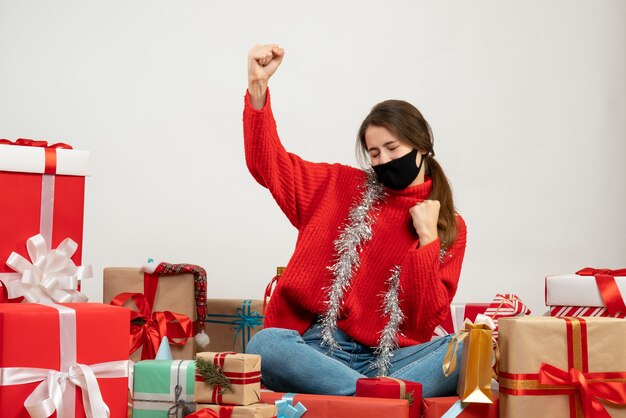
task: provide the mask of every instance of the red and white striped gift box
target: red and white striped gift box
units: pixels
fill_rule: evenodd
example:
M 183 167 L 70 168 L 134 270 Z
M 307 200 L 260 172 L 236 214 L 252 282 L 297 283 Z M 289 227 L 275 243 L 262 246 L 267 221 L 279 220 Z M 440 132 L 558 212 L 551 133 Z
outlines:
M 606 307 L 591 307 L 569 306 L 552 306 L 550 309 L 550 316 L 557 317 L 605 317 L 626 318 L 626 313 L 618 312 L 612 315 L 611 315 Z
M 498 333 L 498 319 L 504 317 L 512 317 L 529 315 L 531 312 L 529 308 L 514 294 L 497 294 L 485 312 L 486 316 L 491 317 L 494 321 L 496 326 L 493 332 L 493 337 L 497 339 Z

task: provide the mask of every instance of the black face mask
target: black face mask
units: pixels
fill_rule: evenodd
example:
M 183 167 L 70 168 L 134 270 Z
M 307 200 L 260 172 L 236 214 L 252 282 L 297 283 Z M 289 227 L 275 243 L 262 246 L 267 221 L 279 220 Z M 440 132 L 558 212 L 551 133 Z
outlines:
M 397 190 L 403 189 L 410 185 L 416 178 L 420 171 L 424 160 L 424 154 L 422 154 L 419 166 L 415 163 L 418 150 L 414 150 L 399 158 L 390 161 L 386 163 L 377 165 L 372 167 L 378 179 L 382 184 L 390 189 Z

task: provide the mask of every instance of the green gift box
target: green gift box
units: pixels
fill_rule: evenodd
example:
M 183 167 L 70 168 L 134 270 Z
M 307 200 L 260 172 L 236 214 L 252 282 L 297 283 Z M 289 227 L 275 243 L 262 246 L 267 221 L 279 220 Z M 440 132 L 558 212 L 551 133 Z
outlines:
M 195 377 L 195 360 L 146 360 L 136 363 L 134 367 L 133 418 L 158 418 L 183 417 L 185 408 L 191 412 L 195 411 L 194 395 Z

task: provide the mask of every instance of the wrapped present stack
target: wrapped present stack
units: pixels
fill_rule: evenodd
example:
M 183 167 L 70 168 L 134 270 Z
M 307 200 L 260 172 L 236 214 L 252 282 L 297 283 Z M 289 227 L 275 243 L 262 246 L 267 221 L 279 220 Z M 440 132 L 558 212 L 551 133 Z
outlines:
M 219 416 L 229 416 L 235 418 L 270 418 L 276 416 L 276 405 L 261 403 L 261 356 L 255 355 L 227 352 L 202 352 L 197 354 L 196 359 L 195 386 L 195 398 L 197 411 L 208 410 L 215 412 Z
M 0 220 L 0 283 L 0 391 L 0 416 L 8 418 L 46 417 L 52 415 L 81 418 L 86 416 L 121 418 L 126 416 L 128 388 L 131 364 L 128 359 L 130 310 L 87 301 L 87 297 L 80 293 L 80 281 L 91 277 L 91 267 L 81 265 L 83 229 L 84 183 L 89 171 L 89 152 L 74 150 L 68 145 L 21 139 L 16 141 L 0 140 L 0 205 L 3 211 Z

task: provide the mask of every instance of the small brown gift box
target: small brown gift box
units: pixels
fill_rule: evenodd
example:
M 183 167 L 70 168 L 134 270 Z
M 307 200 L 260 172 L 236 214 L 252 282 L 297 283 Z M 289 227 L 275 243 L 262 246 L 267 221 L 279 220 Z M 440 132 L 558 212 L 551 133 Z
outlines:
M 626 408 L 615 404 L 626 404 L 626 351 L 623 346 L 626 339 L 626 321 L 622 319 L 606 318 L 589 318 L 520 317 L 500 319 L 500 344 L 499 382 L 500 386 L 500 415 L 509 418 L 547 417 L 555 418 L 602 417 L 626 417 Z
M 196 411 L 198 411 L 205 408 L 210 409 L 218 413 L 220 417 L 223 416 L 227 416 L 231 418 L 271 418 L 276 416 L 276 408 L 274 404 L 257 403 L 245 406 L 232 406 L 209 404 L 196 404 Z
M 196 319 L 196 304 L 194 296 L 194 277 L 192 273 L 176 275 L 163 275 L 159 277 L 153 312 L 170 311 L 188 316 L 192 322 Z M 144 273 L 141 268 L 110 267 L 104 269 L 103 280 L 104 291 L 103 296 L 103 303 L 108 304 L 115 297 L 121 293 L 127 292 L 136 293 L 144 293 Z M 184 345 L 171 345 L 172 357 L 177 360 L 193 360 L 196 352 L 195 341 L 192 336 Z M 129 356 L 134 363 L 140 361 L 142 348 L 140 348 Z M 133 303 L 129 301 L 124 306 L 135 310 Z
M 261 359 L 259 355 L 244 354 L 227 352 L 201 352 L 196 355 L 196 368 L 195 401 L 201 403 L 236 405 L 249 405 L 260 402 Z
M 207 299 L 207 312 L 205 328 L 205 333 L 209 336 L 210 342 L 207 349 L 215 352 L 232 351 L 245 353 L 248 342 L 253 335 L 263 328 L 263 301 L 251 299 Z

